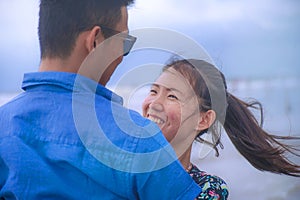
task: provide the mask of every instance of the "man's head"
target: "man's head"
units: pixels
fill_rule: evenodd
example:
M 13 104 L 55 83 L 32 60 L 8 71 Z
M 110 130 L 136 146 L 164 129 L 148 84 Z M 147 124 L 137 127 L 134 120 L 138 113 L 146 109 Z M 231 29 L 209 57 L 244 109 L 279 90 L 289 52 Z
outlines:
M 58 71 L 78 73 L 94 80 L 105 86 L 118 64 L 122 61 L 123 56 L 130 47 L 135 42 L 135 38 L 126 34 L 128 31 L 128 18 L 127 7 L 135 1 L 133 0 L 41 0 L 40 6 L 39 31 L 39 35 L 41 54 L 41 63 L 39 69 L 41 71 Z
M 62 0 L 41 0 L 40 4 L 39 21 L 39 29 L 38 29 L 41 53 L 41 58 L 57 58 L 64 59 L 71 55 L 76 43 L 76 40 L 81 33 L 91 29 L 97 25 L 102 25 L 114 29 L 122 17 L 121 8 L 132 4 L 135 0 Z M 110 31 L 105 29 L 100 29 L 106 39 L 113 34 Z

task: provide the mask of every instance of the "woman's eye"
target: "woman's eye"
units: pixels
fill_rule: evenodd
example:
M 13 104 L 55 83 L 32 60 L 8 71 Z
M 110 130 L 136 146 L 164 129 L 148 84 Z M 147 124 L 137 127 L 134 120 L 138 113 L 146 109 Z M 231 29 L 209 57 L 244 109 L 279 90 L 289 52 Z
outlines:
M 157 94 L 157 91 L 153 89 L 151 89 L 149 93 L 152 94 Z
M 174 95 L 169 95 L 167 96 L 171 99 L 175 99 L 178 100 L 178 98 Z

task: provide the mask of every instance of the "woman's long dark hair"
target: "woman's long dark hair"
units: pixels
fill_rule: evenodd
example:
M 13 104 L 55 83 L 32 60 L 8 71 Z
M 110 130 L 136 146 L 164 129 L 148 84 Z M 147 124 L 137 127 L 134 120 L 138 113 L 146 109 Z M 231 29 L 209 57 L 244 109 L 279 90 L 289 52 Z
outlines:
M 299 157 L 298 151 L 300 150 L 282 142 L 284 140 L 300 140 L 300 137 L 284 136 L 280 136 L 269 134 L 262 128 L 263 118 L 263 113 L 262 106 L 257 100 L 249 103 L 242 101 L 228 92 L 224 75 L 214 66 L 206 61 L 190 59 L 188 60 L 172 60 L 169 64 L 165 66 L 163 70 L 170 68 L 174 69 L 183 75 L 190 83 L 199 99 L 199 106 L 200 111 L 204 112 L 211 109 L 216 112 L 216 120 L 214 126 L 218 121 L 222 124 L 231 141 L 239 152 L 258 170 L 267 171 L 274 173 L 283 174 L 300 177 L 300 166 L 291 162 L 286 156 L 288 152 Z M 222 146 L 220 139 L 220 130 L 211 129 L 212 138 L 211 142 L 203 140 L 200 136 L 208 130 L 201 131 L 196 138 L 197 141 L 204 142 L 211 145 L 216 151 L 218 157 L 218 146 Z M 261 119 L 259 123 L 250 109 L 258 109 L 261 115 Z

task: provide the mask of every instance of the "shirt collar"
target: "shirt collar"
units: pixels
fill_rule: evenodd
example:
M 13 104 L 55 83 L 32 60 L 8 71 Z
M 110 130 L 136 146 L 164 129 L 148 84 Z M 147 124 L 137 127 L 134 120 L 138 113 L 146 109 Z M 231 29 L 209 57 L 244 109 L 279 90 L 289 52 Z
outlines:
M 83 76 L 75 73 L 63 72 L 36 72 L 32 73 L 28 73 L 24 74 L 22 86 L 23 91 L 27 91 L 33 88 L 41 88 L 37 86 L 55 87 L 59 87 L 65 90 L 76 92 L 84 92 L 95 93 L 95 95 L 100 95 L 116 103 L 123 104 L 123 99 L 119 96 L 103 86 L 99 84 L 93 80 Z

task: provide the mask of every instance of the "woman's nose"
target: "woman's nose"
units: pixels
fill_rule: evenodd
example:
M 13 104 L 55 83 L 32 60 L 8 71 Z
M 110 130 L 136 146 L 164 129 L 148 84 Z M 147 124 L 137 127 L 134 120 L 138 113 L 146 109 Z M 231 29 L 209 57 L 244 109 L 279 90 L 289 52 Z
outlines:
M 163 111 L 163 97 L 161 96 L 157 96 L 157 97 L 153 99 L 149 106 L 150 108 L 156 111 Z

